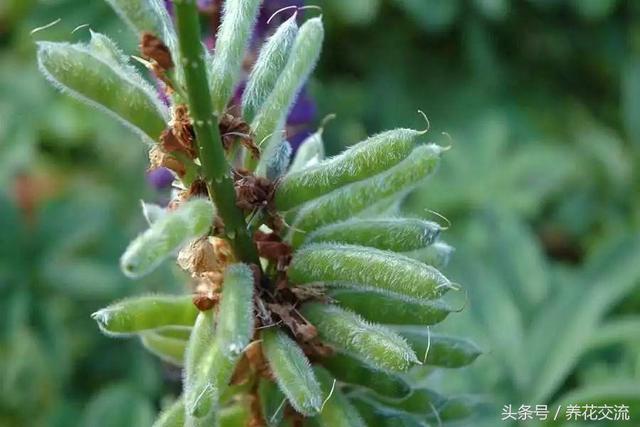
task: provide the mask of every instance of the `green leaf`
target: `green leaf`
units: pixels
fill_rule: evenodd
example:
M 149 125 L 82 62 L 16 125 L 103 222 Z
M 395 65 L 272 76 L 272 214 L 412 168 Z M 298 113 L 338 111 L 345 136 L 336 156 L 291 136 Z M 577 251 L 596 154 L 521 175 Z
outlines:
M 93 397 L 84 410 L 80 425 L 83 427 L 109 427 L 132 426 L 147 426 L 153 424 L 154 413 L 153 406 L 149 400 L 135 391 L 132 387 L 127 384 L 118 384 L 103 389 L 98 394 Z
M 637 341 L 638 337 L 638 331 L 640 331 L 640 316 L 634 315 L 629 315 L 611 319 L 599 326 L 592 334 L 589 345 L 590 349 L 598 348 L 620 343 L 633 343 Z
M 90 45 L 47 42 L 38 42 L 38 60 L 40 69 L 51 83 L 64 92 L 112 115 L 138 134 L 147 143 L 155 143 L 166 126 L 168 115 L 167 108 L 161 104 L 153 88 L 129 67 L 106 56 L 103 51 L 92 49 Z

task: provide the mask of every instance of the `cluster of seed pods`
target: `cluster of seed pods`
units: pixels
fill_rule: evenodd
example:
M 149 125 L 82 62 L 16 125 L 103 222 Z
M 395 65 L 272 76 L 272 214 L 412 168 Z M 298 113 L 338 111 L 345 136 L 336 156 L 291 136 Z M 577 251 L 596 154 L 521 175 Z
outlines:
M 457 288 L 441 271 L 453 249 L 439 239 L 443 228 L 435 222 L 399 216 L 396 203 L 434 172 L 445 149 L 424 141 L 424 131 L 401 128 L 383 132 L 353 145 L 340 155 L 325 160 L 321 129 L 306 139 L 294 156 L 283 134 L 286 117 L 318 60 L 324 35 L 322 17 L 311 17 L 299 26 L 296 9 L 264 43 L 250 74 L 239 107 L 247 134 L 232 133 L 231 138 L 245 139 L 242 144 L 223 150 L 217 124 L 226 113 L 240 79 L 242 63 L 260 7 L 260 0 L 226 0 L 214 51 L 207 50 L 201 45 L 195 0 L 174 0 L 175 26 L 161 0 L 106 0 L 137 34 L 152 34 L 162 53 L 170 54 L 171 64 L 163 67 L 159 56 L 149 55 L 142 61 L 169 86 L 170 107 L 161 102 L 157 93 L 108 37 L 93 32 L 88 43 L 39 42 L 39 67 L 54 85 L 119 119 L 137 133 L 163 161 L 174 166 L 176 185 L 184 187 L 167 208 L 143 205 L 149 227 L 130 243 L 121 258 L 122 271 L 131 278 L 143 277 L 169 258 L 198 249 L 206 267 L 180 263 L 205 289 L 206 304 L 193 302 L 192 295 L 148 295 L 122 300 L 92 314 L 103 333 L 116 336 L 138 336 L 145 347 L 166 362 L 183 367 L 183 394 L 156 420 L 156 426 L 308 425 L 313 426 L 421 426 L 467 415 L 470 404 L 462 399 L 445 397 L 412 383 L 410 369 L 426 365 L 455 368 L 470 364 L 481 352 L 469 340 L 430 333 L 429 326 L 443 321 L 454 309 L 445 300 L 446 293 Z M 264 195 L 239 202 L 241 193 L 234 175 L 267 188 Z M 281 251 L 276 257 L 260 251 L 259 235 Z M 182 145 L 177 149 L 167 142 L 167 128 Z

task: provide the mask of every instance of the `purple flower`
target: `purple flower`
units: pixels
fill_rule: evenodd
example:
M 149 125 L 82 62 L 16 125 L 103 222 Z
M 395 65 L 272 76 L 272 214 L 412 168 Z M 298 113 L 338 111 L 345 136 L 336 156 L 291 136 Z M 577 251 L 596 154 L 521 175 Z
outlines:
M 148 172 L 146 177 L 148 182 L 151 186 L 157 190 L 161 190 L 165 188 L 169 187 L 175 178 L 173 174 L 169 169 L 163 167 L 159 167 Z
M 289 114 L 287 120 L 287 125 L 301 125 L 310 123 L 315 118 L 317 111 L 316 105 L 308 94 L 306 88 L 304 88 L 300 93 Z

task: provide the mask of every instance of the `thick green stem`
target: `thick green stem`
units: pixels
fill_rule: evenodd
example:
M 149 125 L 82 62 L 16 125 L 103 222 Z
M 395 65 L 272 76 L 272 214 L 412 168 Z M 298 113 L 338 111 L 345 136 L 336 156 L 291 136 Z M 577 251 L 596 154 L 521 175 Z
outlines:
M 226 160 L 217 124 L 219 120 L 214 116 L 204 60 L 204 52 L 200 37 L 200 23 L 195 0 L 174 0 L 179 46 L 187 90 L 189 109 L 196 135 L 197 149 L 203 173 L 207 181 L 209 192 L 225 225 L 225 232 L 237 256 L 243 261 L 260 265 L 256 249 L 248 232 L 243 213 L 236 205 L 236 197 L 230 167 Z

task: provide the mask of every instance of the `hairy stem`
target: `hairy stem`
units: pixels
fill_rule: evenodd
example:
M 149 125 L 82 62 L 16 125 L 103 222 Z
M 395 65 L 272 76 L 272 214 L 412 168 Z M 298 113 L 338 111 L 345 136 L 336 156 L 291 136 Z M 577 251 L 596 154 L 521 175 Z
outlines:
M 195 0 L 174 0 L 178 39 L 188 98 L 189 109 L 195 130 L 198 154 L 210 194 L 225 225 L 226 236 L 229 240 L 237 256 L 244 261 L 260 265 L 256 249 L 248 232 L 242 211 L 235 205 L 236 197 L 229 164 L 226 161 L 217 124 L 218 119 L 214 116 L 204 60 L 204 52 L 200 37 L 200 24 Z

